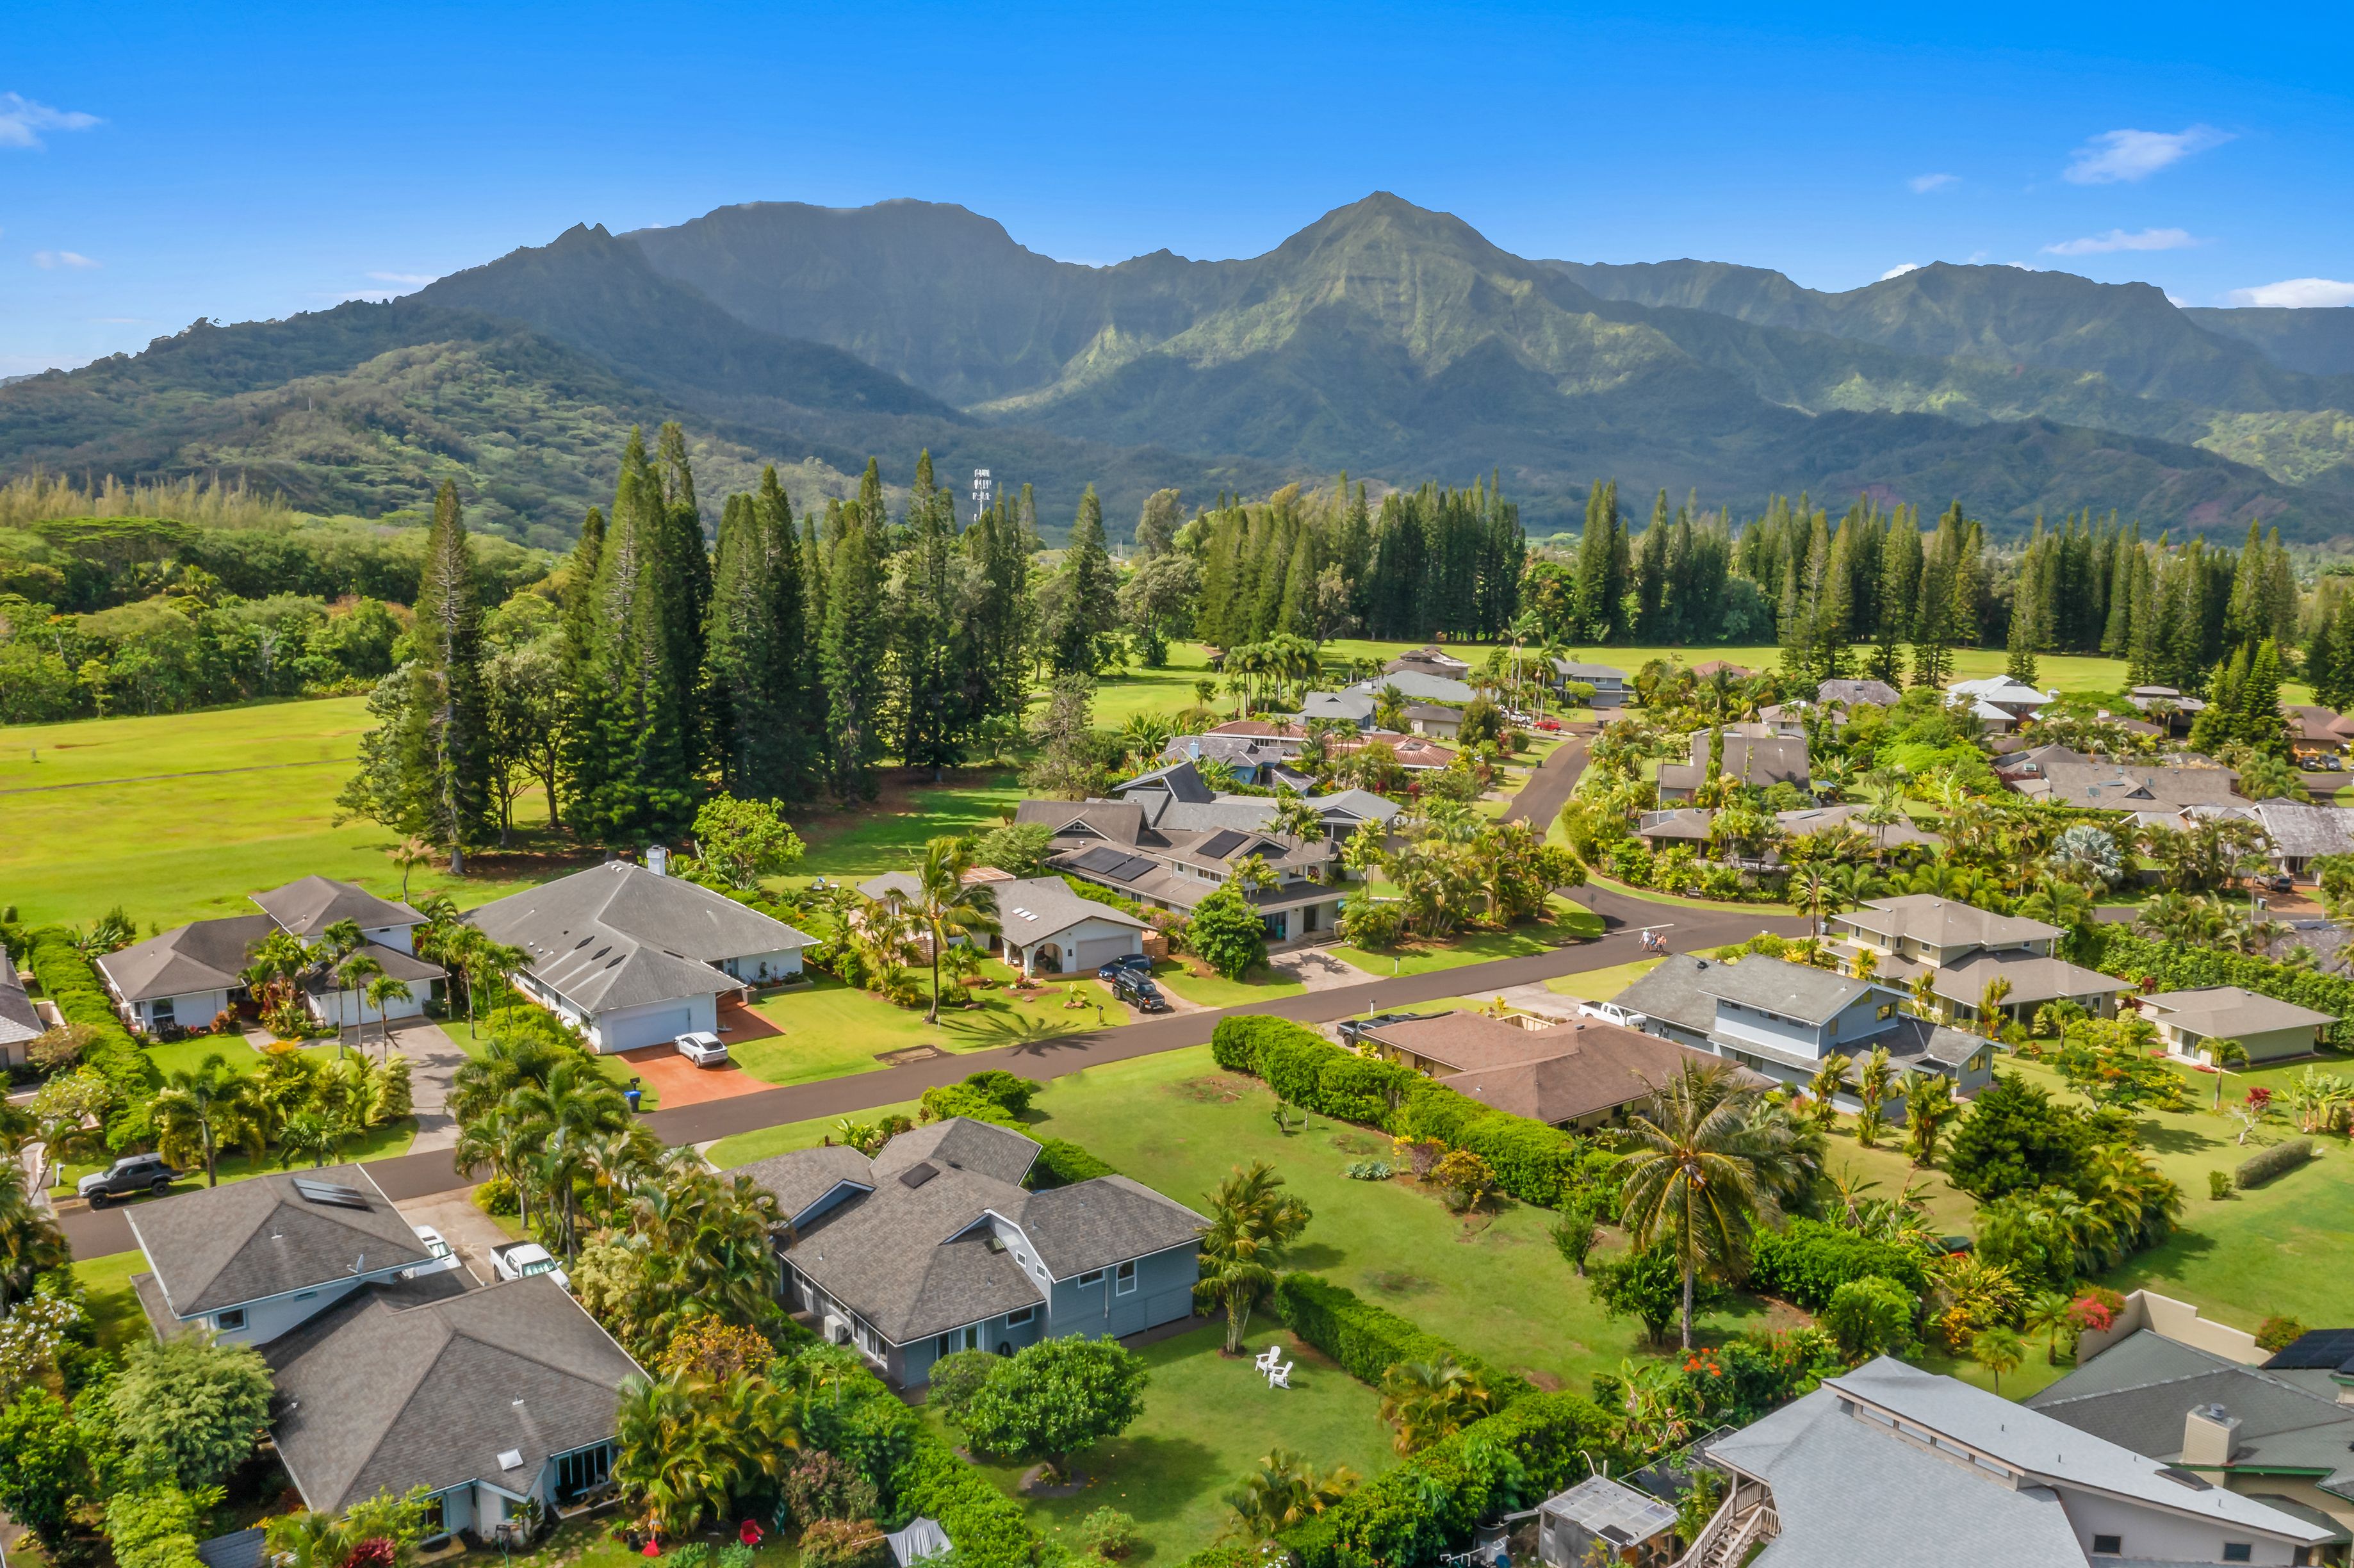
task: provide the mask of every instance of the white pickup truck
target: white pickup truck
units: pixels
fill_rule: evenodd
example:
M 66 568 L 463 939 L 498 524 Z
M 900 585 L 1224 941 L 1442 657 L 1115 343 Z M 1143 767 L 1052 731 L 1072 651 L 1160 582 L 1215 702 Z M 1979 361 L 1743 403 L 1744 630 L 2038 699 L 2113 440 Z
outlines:
M 1577 1010 L 1579 1015 L 1639 1031 L 1649 1022 L 1648 1015 L 1609 1001 L 1581 1002 Z
M 540 1275 L 551 1275 L 561 1288 L 569 1290 L 568 1277 L 552 1255 L 537 1243 L 519 1240 L 491 1249 L 489 1256 L 494 1272 L 501 1280 L 516 1280 Z

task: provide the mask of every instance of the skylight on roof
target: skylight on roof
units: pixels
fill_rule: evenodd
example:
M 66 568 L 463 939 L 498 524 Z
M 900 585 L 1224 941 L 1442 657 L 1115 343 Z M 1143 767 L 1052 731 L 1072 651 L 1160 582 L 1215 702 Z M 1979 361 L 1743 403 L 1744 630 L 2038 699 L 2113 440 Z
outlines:
M 298 1177 L 292 1180 L 292 1184 L 297 1194 L 307 1201 L 323 1205 L 346 1207 L 366 1210 L 370 1206 L 366 1195 L 355 1188 L 346 1185 Z

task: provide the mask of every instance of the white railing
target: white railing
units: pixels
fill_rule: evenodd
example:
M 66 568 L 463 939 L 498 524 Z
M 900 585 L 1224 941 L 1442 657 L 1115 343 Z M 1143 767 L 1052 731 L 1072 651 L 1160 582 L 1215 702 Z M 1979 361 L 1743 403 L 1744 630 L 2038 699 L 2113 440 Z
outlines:
M 1685 1554 L 1676 1562 L 1673 1568 L 1704 1568 L 1710 1551 L 1720 1537 L 1732 1528 L 1738 1516 L 1737 1486 L 1704 1527 Z
M 1703 1529 L 1691 1549 L 1674 1564 L 1674 1568 L 1736 1568 L 1753 1545 L 1778 1534 L 1778 1515 L 1770 1498 L 1743 1505 L 1735 1490 Z

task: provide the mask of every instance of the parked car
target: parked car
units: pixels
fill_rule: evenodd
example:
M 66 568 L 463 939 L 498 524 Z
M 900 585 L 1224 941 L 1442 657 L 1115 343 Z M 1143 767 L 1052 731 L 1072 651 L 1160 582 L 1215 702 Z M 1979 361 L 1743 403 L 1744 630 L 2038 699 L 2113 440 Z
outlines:
M 543 1275 L 551 1275 L 561 1287 L 569 1290 L 568 1277 L 554 1257 L 539 1244 L 524 1241 L 506 1244 L 492 1249 L 490 1256 L 494 1273 L 503 1280 L 515 1280 Z
M 1114 998 L 1147 1013 L 1170 1011 L 1170 1004 L 1155 984 L 1148 976 L 1124 970 L 1117 973 L 1110 982 Z
M 1342 1043 L 1354 1047 L 1359 1045 L 1362 1032 L 1384 1025 L 1437 1016 L 1406 1012 L 1388 1012 L 1371 1016 L 1362 1020 L 1344 1020 L 1338 1025 L 1337 1032 Z
M 728 1060 L 728 1047 L 714 1033 L 706 1032 L 691 1032 L 675 1037 L 673 1043 L 678 1054 L 698 1067 L 705 1067 L 725 1065 Z
M 2285 873 L 2274 873 L 2257 877 L 2258 882 L 2269 892 L 2285 893 L 2292 891 L 2294 887 L 2293 878 Z
M 412 1227 L 419 1244 L 435 1261 L 404 1271 L 403 1277 L 413 1277 L 453 1271 L 461 1267 L 461 1262 L 451 1245 L 431 1226 L 417 1225 Z
M 2312 766 L 2319 770 L 2335 772 L 2343 770 L 2345 765 L 2339 757 L 2332 754 L 2320 756 Z
M 1538 730 L 1547 732 L 1559 732 L 1563 726 L 1559 720 L 1549 718 L 1539 718 L 1534 726 Z
M 116 1160 L 107 1171 L 83 1176 L 77 1183 L 76 1192 L 93 1210 L 105 1207 L 109 1200 L 143 1192 L 164 1193 L 182 1172 L 167 1164 L 158 1152 L 129 1155 Z
M 1121 956 L 1100 967 L 1096 973 L 1100 981 L 1112 982 L 1124 973 L 1150 974 L 1154 961 L 1145 954 L 1138 953 Z
M 1610 1001 L 1582 1002 L 1577 1009 L 1579 1015 L 1640 1031 L 1649 1021 L 1648 1015 Z

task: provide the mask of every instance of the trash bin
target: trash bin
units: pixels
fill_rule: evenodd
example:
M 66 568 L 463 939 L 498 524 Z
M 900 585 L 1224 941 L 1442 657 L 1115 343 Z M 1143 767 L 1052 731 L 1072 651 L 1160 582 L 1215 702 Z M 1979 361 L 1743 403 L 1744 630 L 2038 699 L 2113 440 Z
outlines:
M 634 1114 L 639 1111 L 642 1090 L 633 1086 L 623 1091 L 631 1112 Z

